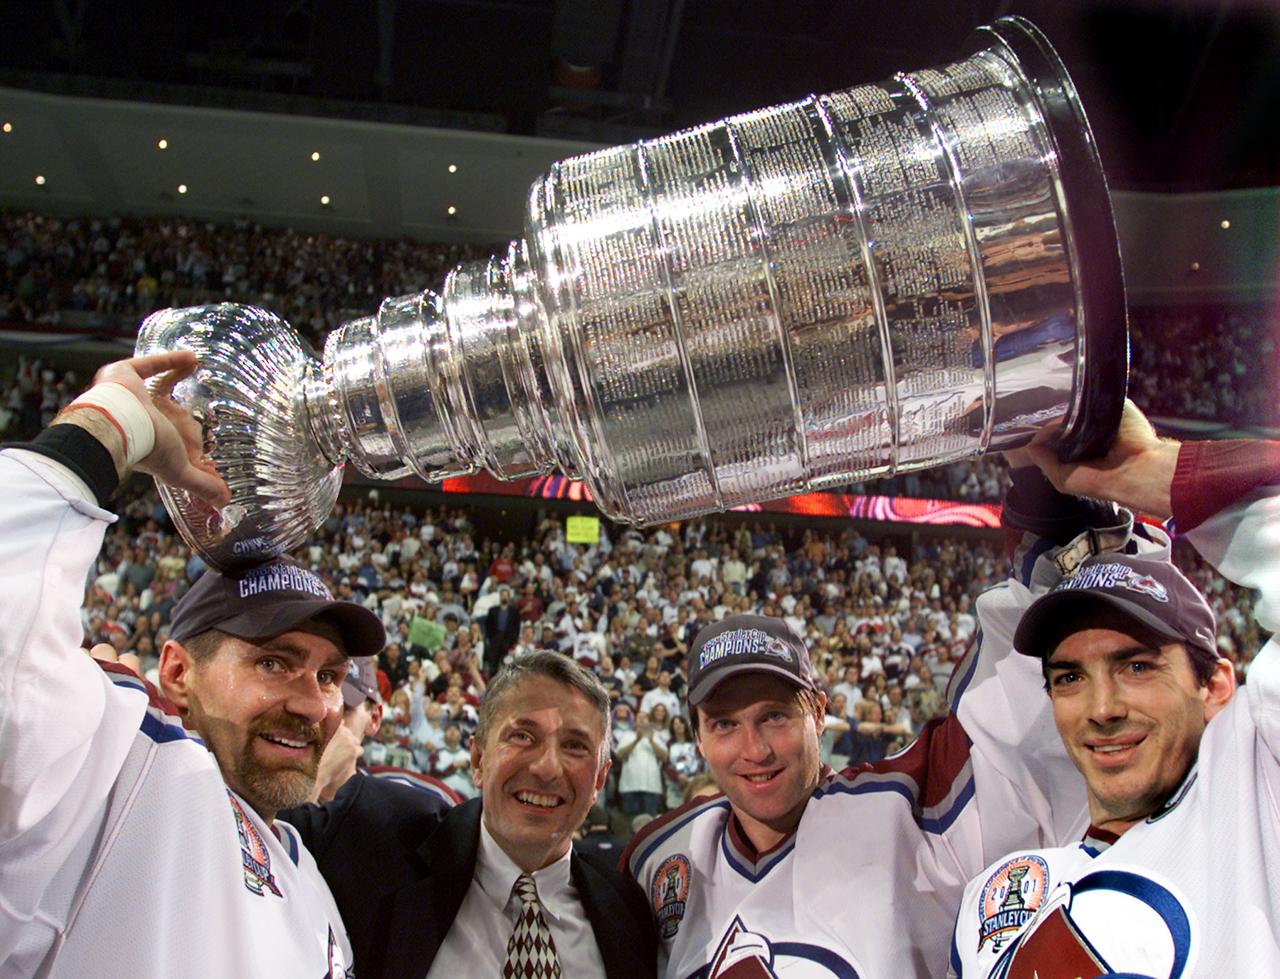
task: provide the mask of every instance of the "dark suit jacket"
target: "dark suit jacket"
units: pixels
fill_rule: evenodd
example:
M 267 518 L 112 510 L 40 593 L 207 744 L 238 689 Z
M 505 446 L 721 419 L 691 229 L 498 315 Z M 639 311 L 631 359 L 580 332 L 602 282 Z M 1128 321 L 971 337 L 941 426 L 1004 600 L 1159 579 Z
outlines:
M 490 607 L 487 612 L 484 629 L 486 641 L 485 666 L 491 677 L 495 674 L 506 654 L 517 641 L 521 624 L 518 610 L 513 603 L 507 606 L 507 621 L 504 628 L 499 628 L 499 621 L 502 614 L 498 605 Z
M 424 793 L 375 779 L 356 776 L 325 806 L 305 806 L 280 815 L 298 829 L 330 887 L 346 924 L 360 978 L 419 979 L 425 977 L 460 908 L 473 880 L 480 836 L 481 802 L 475 799 L 451 809 L 430 807 Z M 573 852 L 569 871 L 592 927 L 609 979 L 643 979 L 656 976 L 657 934 L 645 894 L 634 881 L 603 864 Z

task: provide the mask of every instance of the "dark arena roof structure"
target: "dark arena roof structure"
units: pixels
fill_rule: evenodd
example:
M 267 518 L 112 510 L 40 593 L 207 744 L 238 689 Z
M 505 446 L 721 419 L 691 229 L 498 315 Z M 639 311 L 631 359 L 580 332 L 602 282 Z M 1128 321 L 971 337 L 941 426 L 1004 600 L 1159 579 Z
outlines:
M 0 85 L 70 94 L 417 124 L 597 143 L 616 143 L 672 130 L 733 113 L 955 59 L 974 28 L 1009 13 L 1027 16 L 1047 34 L 1064 59 L 1088 109 L 1113 187 L 1167 193 L 1280 184 L 1280 7 L 1271 0 L 224 0 L 203 4 L 150 0 L 8 0 L 0 6 Z

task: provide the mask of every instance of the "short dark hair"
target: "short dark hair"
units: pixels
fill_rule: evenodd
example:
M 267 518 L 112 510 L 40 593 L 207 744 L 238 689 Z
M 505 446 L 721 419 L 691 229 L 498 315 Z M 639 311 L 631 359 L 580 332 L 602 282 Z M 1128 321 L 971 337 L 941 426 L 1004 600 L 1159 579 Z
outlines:
M 1082 613 L 1063 621 L 1058 628 L 1047 635 L 1044 650 L 1040 657 L 1045 689 L 1050 689 L 1049 661 L 1059 645 L 1071 635 L 1087 628 L 1107 629 L 1123 633 L 1154 650 L 1176 643 L 1161 635 L 1108 603 L 1098 601 L 1089 603 Z M 1213 676 L 1220 658 L 1216 650 L 1211 650 L 1199 645 L 1183 641 L 1179 643 L 1184 648 L 1198 685 L 1202 687 L 1207 685 Z
M 610 699 L 606 688 L 596 675 L 562 653 L 549 650 L 538 650 L 515 658 L 499 672 L 488 685 L 478 711 L 477 739 L 484 745 L 501 703 L 508 694 L 530 678 L 543 677 L 553 680 L 582 694 L 600 714 L 604 738 L 607 743 L 610 726 Z
M 193 661 L 199 664 L 204 664 L 213 658 L 224 643 L 231 637 L 215 628 L 191 636 L 179 642 L 191 657 Z

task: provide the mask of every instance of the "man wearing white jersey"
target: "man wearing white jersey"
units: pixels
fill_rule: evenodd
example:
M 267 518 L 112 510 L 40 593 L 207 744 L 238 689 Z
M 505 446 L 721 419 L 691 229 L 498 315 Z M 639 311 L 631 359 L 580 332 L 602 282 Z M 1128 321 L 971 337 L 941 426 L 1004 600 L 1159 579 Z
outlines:
M 228 488 L 201 454 L 199 428 L 169 397 L 172 385 L 195 369 L 191 354 L 177 353 L 125 360 L 100 370 L 95 383 L 32 442 L 0 451 L 0 588 L 7 625 L 0 643 L 0 977 L 345 976 L 353 974 L 349 942 L 330 893 L 295 833 L 274 819 L 277 809 L 304 801 L 312 787 L 321 751 L 339 724 L 347 653 L 371 655 L 383 644 L 382 626 L 368 610 L 334 599 L 316 575 L 281 560 L 234 578 L 207 571 L 175 608 L 159 671 L 171 704 L 122 666 L 101 666 L 80 652 L 79 613 L 86 577 L 113 517 L 102 505 L 132 471 L 146 471 L 217 506 L 229 498 Z M 159 384 L 149 394 L 143 380 L 158 376 Z
M 1171 564 L 1138 556 L 1105 555 L 1094 558 L 1031 607 L 1014 637 L 1017 650 L 1042 661 L 1048 697 L 1062 740 L 1087 785 L 1091 826 L 1080 843 L 1060 848 L 1014 851 L 999 860 L 968 884 L 955 929 L 950 974 L 967 977 L 1092 977 L 1115 974 L 1160 977 L 1280 976 L 1280 648 L 1270 639 L 1252 662 L 1244 691 L 1237 694 L 1232 664 L 1218 655 L 1213 613 L 1195 587 Z M 1173 519 L 1202 556 L 1233 582 L 1262 590 L 1256 610 L 1259 625 L 1274 632 L 1280 616 L 1280 442 L 1177 443 L 1159 440 L 1139 416 L 1127 418 L 1122 438 L 1101 469 L 1064 467 L 1041 455 L 1046 474 L 1068 491 L 1115 499 L 1141 512 Z
M 1023 611 L 1083 557 L 1128 544 L 1159 550 L 1167 547 L 1167 537 L 1131 527 L 1112 510 L 1060 498 L 1032 467 L 1005 506 L 1005 522 L 1014 551 L 1014 576 L 978 599 L 980 632 L 951 682 L 949 715 L 927 724 L 909 749 L 872 766 L 832 773 L 820 766 L 819 749 L 825 706 L 803 641 L 779 620 L 734 616 L 701 631 L 689 653 L 689 699 L 699 747 L 724 795 L 693 803 L 650 824 L 633 840 L 623 860 L 650 897 L 662 940 L 661 974 L 674 979 L 746 977 L 937 977 L 946 971 L 949 935 L 966 880 L 1017 839 L 1027 846 L 1053 845 L 1079 836 L 1087 823 L 1084 793 L 1055 732 L 1037 668 L 1011 652 L 1012 634 Z

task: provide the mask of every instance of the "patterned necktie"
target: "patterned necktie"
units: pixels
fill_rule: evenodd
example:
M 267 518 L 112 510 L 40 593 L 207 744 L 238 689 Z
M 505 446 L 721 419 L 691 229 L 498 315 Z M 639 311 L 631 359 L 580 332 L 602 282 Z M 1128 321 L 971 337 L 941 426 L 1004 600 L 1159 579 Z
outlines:
M 507 959 L 502 972 L 503 979 L 561 979 L 561 968 L 552 936 L 543 915 L 532 875 L 522 874 L 515 882 L 512 893 L 521 901 L 521 912 L 507 946 Z

